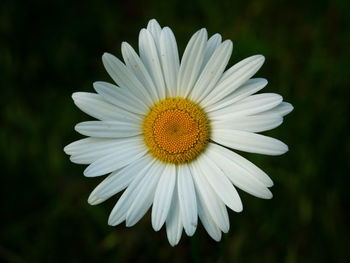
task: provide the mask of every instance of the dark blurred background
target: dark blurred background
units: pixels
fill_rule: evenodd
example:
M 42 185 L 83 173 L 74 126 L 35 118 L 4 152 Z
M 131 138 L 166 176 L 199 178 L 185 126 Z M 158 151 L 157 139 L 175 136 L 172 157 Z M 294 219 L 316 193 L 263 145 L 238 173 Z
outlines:
M 132 1 L 17 1 L 1 0 L 0 5 L 0 76 L 1 98 L 0 160 L 1 165 L 0 220 L 0 262 L 7 262 L 271 262 L 350 262 L 349 227 L 348 223 L 350 142 L 349 133 L 349 62 L 350 58 L 349 1 L 211 1 Z M 75 123 L 90 119 L 73 105 L 71 94 L 76 91 L 93 91 L 92 83 L 97 80 L 110 80 L 102 65 L 101 56 L 105 50 L 121 58 L 120 43 L 125 40 L 137 48 L 138 31 L 152 18 L 156 18 L 162 26 L 168 25 L 174 30 L 181 53 L 192 33 L 205 26 L 211 35 L 219 31 L 225 39 L 233 39 L 234 51 L 229 66 L 248 56 L 260 53 L 266 55 L 266 63 L 256 76 L 268 78 L 269 84 L 265 91 L 279 93 L 296 108 L 286 119 L 282 126 L 267 133 L 286 142 L 291 150 L 280 158 L 250 154 L 246 156 L 269 174 L 275 183 L 272 200 L 260 200 L 240 191 L 245 210 L 239 214 L 230 212 L 231 229 L 218 244 L 212 240 L 200 225 L 192 238 L 183 235 L 179 245 L 172 249 L 168 243 L 164 229 L 157 233 L 152 230 L 149 213 L 135 227 L 127 228 L 123 225 L 113 227 L 107 226 L 107 219 L 117 197 L 97 206 L 87 205 L 87 198 L 91 190 L 100 182 L 101 178 L 84 178 L 82 172 L 86 166 L 72 164 L 63 152 L 63 146 L 82 137 L 73 130 Z

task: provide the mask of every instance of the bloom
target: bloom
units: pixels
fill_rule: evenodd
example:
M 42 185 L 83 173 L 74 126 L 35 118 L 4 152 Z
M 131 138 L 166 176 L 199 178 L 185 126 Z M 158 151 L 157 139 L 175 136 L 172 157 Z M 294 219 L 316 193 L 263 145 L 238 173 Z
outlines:
M 220 241 L 222 232 L 229 231 L 229 221 L 226 206 L 237 212 L 242 211 L 242 204 L 235 186 L 255 196 L 267 199 L 273 197 L 269 189 L 273 184 L 272 180 L 259 168 L 232 150 L 236 150 L 271 155 L 281 155 L 289 149 L 282 141 L 256 133 L 272 129 L 280 125 L 285 115 L 292 111 L 292 105 L 282 101 L 281 95 L 269 93 L 254 94 L 267 85 L 267 80 L 260 78 L 251 78 L 263 64 L 265 58 L 261 55 L 248 57 L 225 71 L 232 51 L 232 42 L 228 40 L 222 42 L 220 34 L 215 34 L 207 40 L 207 31 L 202 29 L 195 33 L 190 40 L 180 62 L 175 38 L 170 28 L 161 28 L 154 19 L 148 22 L 147 29 L 141 29 L 139 37 L 139 56 L 128 43 L 122 43 L 122 54 L 125 64 L 112 55 L 105 53 L 102 58 L 106 70 L 117 85 L 104 82 L 94 82 L 96 93 L 76 92 L 72 96 L 75 103 L 82 111 L 99 120 L 78 123 L 75 128 L 77 132 L 88 137 L 72 143 L 64 148 L 72 162 L 89 165 L 84 172 L 84 176 L 91 177 L 109 174 L 92 192 L 88 200 L 89 204 L 96 205 L 125 189 L 109 216 L 108 224 L 115 226 L 126 220 L 127 227 L 136 224 L 151 207 L 152 226 L 157 231 L 165 224 L 168 239 L 171 245 L 176 245 L 180 240 L 183 228 L 188 236 L 194 235 L 199 217 L 208 234 L 215 240 Z

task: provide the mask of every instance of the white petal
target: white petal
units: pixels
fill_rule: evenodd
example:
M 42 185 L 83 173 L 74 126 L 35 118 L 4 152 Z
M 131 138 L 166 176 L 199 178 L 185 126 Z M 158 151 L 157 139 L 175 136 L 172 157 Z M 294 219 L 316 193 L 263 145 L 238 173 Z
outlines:
M 170 28 L 166 27 L 161 31 L 160 40 L 160 55 L 163 71 L 164 77 L 166 84 L 167 89 L 167 93 L 169 97 L 176 97 L 176 91 L 177 79 L 179 68 L 179 57 L 177 45 L 175 37 L 173 33 Z
M 233 104 L 257 92 L 263 88 L 268 84 L 267 80 L 262 78 L 254 78 L 248 80 L 241 86 L 236 90 L 235 90 L 221 100 L 216 102 L 215 104 L 212 104 L 206 107 L 206 112 L 211 112 L 211 111 L 220 109 Z
M 261 55 L 256 55 L 243 60 L 236 64 L 224 73 L 218 84 L 206 98 L 202 101 L 202 105 L 205 107 L 209 105 L 213 104 L 225 97 L 232 92 L 238 88 L 258 71 L 264 62 L 265 58 Z
M 112 173 L 97 186 L 92 192 L 89 197 L 88 202 L 93 205 L 95 200 L 105 200 L 116 194 L 126 188 L 134 179 L 138 173 L 152 161 L 151 157 L 147 153 L 145 156 L 131 163 L 125 167 L 117 171 Z
M 247 152 L 263 154 L 270 155 L 279 155 L 283 154 L 288 151 L 288 146 L 282 142 L 276 139 L 266 136 L 249 132 L 244 131 L 232 130 L 225 130 L 213 129 L 212 140 L 218 143 L 227 147 Z
M 152 207 L 152 225 L 155 231 L 158 231 L 163 225 L 167 217 L 171 203 L 176 181 L 176 169 L 175 165 L 168 164 L 165 169 L 161 176 L 155 192 L 155 195 Z
M 147 29 L 151 34 L 157 46 L 158 49 L 159 47 L 158 45 L 159 41 L 161 32 L 161 28 L 159 24 L 156 19 L 152 19 L 148 22 Z
M 195 186 L 202 204 L 209 213 L 217 226 L 225 233 L 227 233 L 229 229 L 229 221 L 228 214 L 226 208 L 224 204 L 216 194 L 213 190 L 211 186 L 208 182 L 199 164 L 198 160 L 197 160 L 190 163 L 191 171 L 194 180 Z
M 122 44 L 122 54 L 127 67 L 137 78 L 143 85 L 146 89 L 147 91 L 150 95 L 152 104 L 160 100 L 155 86 L 152 79 L 147 70 L 145 66 L 135 51 L 128 43 L 124 42 Z
M 104 100 L 99 94 L 82 92 L 73 93 L 72 97 L 76 106 L 84 112 L 93 117 L 100 120 L 123 120 L 127 119 L 132 120 L 140 120 L 141 118 L 140 116 L 120 108 Z
M 283 118 L 279 115 L 270 113 L 270 114 L 259 115 L 247 116 L 236 116 L 232 118 L 226 120 L 214 121 L 211 124 L 212 127 L 215 127 L 215 129 L 235 130 L 239 130 L 253 132 L 261 132 L 265 131 L 270 130 L 279 126 L 283 122 Z
M 266 186 L 269 187 L 273 186 L 273 182 L 267 174 L 258 167 L 251 162 L 240 155 L 234 152 L 233 151 L 220 146 L 215 147 L 217 148 L 219 152 L 219 153 L 223 155 L 232 162 L 236 164 L 238 166 L 243 169 L 251 176 L 255 178 Z M 214 145 L 210 147 L 214 147 L 217 145 L 216 144 L 212 144 Z
M 263 115 L 271 113 L 274 114 L 278 114 L 283 117 L 284 116 L 290 113 L 294 108 L 290 103 L 286 102 L 281 102 L 279 105 L 267 111 L 261 113 L 258 115 L 262 114 Z
M 138 123 L 134 123 L 129 121 L 119 121 L 113 120 L 115 121 L 88 121 L 79 123 L 75 126 L 75 130 L 81 134 L 87 136 L 105 138 L 112 138 L 129 137 L 137 135 L 142 133 L 142 129 Z
M 137 97 L 132 94 L 128 89 L 122 89 L 112 84 L 105 82 L 94 82 L 93 86 L 97 93 L 98 93 L 107 101 L 115 105 L 128 111 L 143 115 L 147 113 L 148 107 L 144 102 Z
M 173 193 L 172 201 L 166 221 L 166 231 L 168 239 L 169 242 L 171 246 L 173 246 L 177 245 L 181 237 L 182 233 L 183 226 L 182 223 L 180 210 L 179 205 L 178 195 L 174 194 Z M 174 192 L 175 194 L 177 191 L 177 187 L 175 183 L 175 187 Z
M 250 115 L 254 115 L 259 113 L 270 109 L 274 107 L 282 102 L 282 98 L 280 95 L 271 93 L 265 93 L 263 94 L 258 94 L 250 96 L 238 102 L 224 108 L 210 112 L 208 114 L 209 118 L 215 120 L 224 120 L 230 118 L 234 116 Z
M 181 97 L 186 98 L 192 89 L 199 75 L 204 56 L 204 51 L 206 46 L 207 40 L 207 33 L 206 29 L 201 29 L 192 36 L 184 52 L 179 70 L 177 85 L 177 96 Z
M 268 199 L 272 198 L 272 194 L 263 182 L 262 182 L 257 179 L 258 175 L 252 173 L 248 170 L 241 166 L 239 162 L 237 162 L 236 154 L 229 150 L 225 148 L 215 144 L 209 143 L 207 151 L 208 157 L 215 161 L 216 165 L 220 168 L 231 181 L 234 185 L 247 192 L 257 197 Z
M 125 140 L 128 141 L 137 139 L 137 136 L 132 138 L 121 138 L 117 139 L 99 138 L 86 138 L 73 143 L 68 146 L 72 147 L 70 160 L 75 163 L 82 164 L 89 164 L 105 156 L 115 152 L 119 151 L 120 147 L 125 144 Z
M 94 151 L 96 146 L 101 144 L 101 143 L 106 146 L 109 146 L 109 143 L 114 140 L 107 139 L 95 138 L 86 138 L 82 139 L 75 141 L 64 147 L 64 151 L 65 153 L 70 155 L 88 151 L 90 151 L 90 149 L 91 147 L 93 152 Z M 115 141 L 120 141 L 118 140 L 117 140 Z
M 154 164 L 154 158 L 152 161 L 147 164 L 147 166 L 137 172 L 137 174 L 131 183 L 124 192 L 114 207 L 110 215 L 108 220 L 108 224 L 114 226 L 119 224 L 126 219 L 126 215 L 135 197 L 138 193 L 138 189 L 142 186 L 140 184 L 152 165 Z
M 202 170 L 203 174 L 216 193 L 225 204 L 235 212 L 242 212 L 243 208 L 241 200 L 235 188 L 234 187 L 225 175 L 215 163 L 217 161 L 216 159 L 212 160 L 207 156 L 207 152 L 204 152 L 198 159 L 199 164 Z
M 232 51 L 232 43 L 230 40 L 226 40 L 217 48 L 211 57 L 201 73 L 190 95 L 190 99 L 196 102 L 200 102 L 214 87 L 221 76 L 230 58 Z
M 141 29 L 139 36 L 139 50 L 141 59 L 153 80 L 158 92 L 160 99 L 164 99 L 166 96 L 165 84 L 164 80 L 161 66 L 156 45 L 152 36 L 150 32 L 145 29 Z
M 99 196 L 95 193 L 98 193 L 100 185 L 104 184 L 105 181 L 108 181 L 107 182 L 113 179 L 118 182 L 118 178 L 117 180 L 115 179 L 119 177 L 117 176 L 116 175 L 123 169 L 120 169 L 116 171 L 107 176 L 90 194 L 88 199 L 88 203 L 91 205 L 97 205 L 105 201 L 110 198 L 113 194 L 111 195 L 105 195 L 102 197 Z M 122 190 L 127 187 L 127 186 L 131 181 L 130 182 L 126 182 L 121 180 L 121 190 L 119 187 L 115 188 L 116 190 L 115 194 L 116 193 L 120 192 Z M 125 178 L 128 179 L 129 179 L 129 177 Z M 124 179 L 124 178 L 125 177 L 121 178 Z
M 201 200 L 197 190 L 197 199 L 198 215 L 204 227 L 210 236 L 216 241 L 220 241 L 221 239 L 221 231 L 215 223 L 205 205 L 202 205 L 203 200 Z
M 119 59 L 112 55 L 108 53 L 103 53 L 102 60 L 104 65 L 107 71 L 113 80 L 122 88 L 128 89 L 138 98 L 147 102 L 147 105 L 152 105 L 153 102 L 147 90 L 136 77 Z
M 89 204 L 92 205 L 97 205 L 101 203 L 102 203 L 108 199 L 107 197 L 103 198 L 98 198 L 98 197 L 94 195 L 90 195 L 88 201 Z
M 151 206 L 154 199 L 156 188 L 160 177 L 164 171 L 165 165 L 161 162 L 156 161 L 149 171 L 145 175 L 138 187 L 137 192 L 133 201 L 129 209 L 126 216 L 126 227 L 130 227 L 134 225 L 141 219 Z
M 192 236 L 196 230 L 197 224 L 197 206 L 196 199 L 195 190 L 191 173 L 189 168 L 186 163 L 178 166 L 178 175 L 177 179 L 178 187 L 178 193 L 180 209 L 182 217 L 182 220 L 185 231 L 188 236 Z
M 220 34 L 216 33 L 211 37 L 209 39 L 206 46 L 204 53 L 204 57 L 201 69 L 200 71 L 202 72 L 203 68 L 204 68 L 214 52 L 219 45 L 221 44 L 222 38 Z
M 147 150 L 143 144 L 143 140 L 130 139 L 132 140 L 128 140 L 122 141 L 118 151 L 116 151 L 99 159 L 92 163 L 85 169 L 84 174 L 87 177 L 93 177 L 103 175 L 121 168 L 136 160 L 140 158 L 144 155 Z

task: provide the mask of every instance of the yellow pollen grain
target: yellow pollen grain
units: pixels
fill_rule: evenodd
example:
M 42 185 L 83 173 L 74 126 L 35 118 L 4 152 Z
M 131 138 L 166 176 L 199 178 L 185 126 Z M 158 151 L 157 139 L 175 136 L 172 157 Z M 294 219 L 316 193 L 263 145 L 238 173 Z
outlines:
M 191 161 L 197 157 L 205 148 L 208 142 L 210 130 L 208 120 L 203 110 L 196 104 L 186 99 L 178 98 L 169 98 L 161 101 L 154 105 L 146 116 L 143 123 L 144 138 L 151 154 L 158 159 L 164 162 L 178 164 Z

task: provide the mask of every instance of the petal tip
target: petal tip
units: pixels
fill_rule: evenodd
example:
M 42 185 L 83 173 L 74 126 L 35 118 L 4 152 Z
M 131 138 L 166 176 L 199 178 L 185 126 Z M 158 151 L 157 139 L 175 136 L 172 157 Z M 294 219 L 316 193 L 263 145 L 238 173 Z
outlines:
M 265 186 L 266 184 L 266 187 L 270 188 L 270 187 L 274 186 L 274 182 L 269 178 L 270 180 L 266 182 Z
M 83 175 L 86 177 L 94 177 L 92 175 L 90 166 L 89 166 L 83 171 Z
M 157 232 L 161 229 L 161 225 L 156 223 L 153 223 L 152 221 L 152 228 L 155 229 L 153 230 Z
M 90 195 L 87 201 L 90 205 L 96 205 L 101 203 L 102 201 L 102 200 L 98 198 L 98 197 L 93 194 L 90 194 Z
M 230 46 L 233 46 L 233 42 L 229 39 L 228 39 L 224 41 L 223 40 L 222 44 Z
M 152 26 L 153 25 L 161 27 L 160 26 L 158 22 L 155 18 L 153 18 L 149 20 L 147 27 Z
M 111 63 L 111 60 L 115 58 L 112 54 L 105 52 L 104 52 L 102 56 L 102 61 L 105 66 L 106 66 L 107 63 Z
M 108 225 L 113 226 L 115 226 L 119 224 L 125 220 L 125 218 L 121 217 L 118 218 L 117 212 L 114 207 L 114 209 L 109 216 L 108 221 Z
M 110 217 L 108 220 L 108 223 L 107 224 L 111 226 L 116 226 L 117 225 L 114 221 L 114 219 L 113 221 Z
M 142 36 L 148 32 L 149 33 L 147 29 L 143 28 L 140 30 L 140 38 Z
M 136 223 L 136 222 L 128 220 L 126 220 L 126 224 L 125 222 L 126 227 L 131 227 L 135 225 Z
M 243 211 L 243 206 L 241 202 L 234 210 L 235 212 L 240 213 Z
M 259 60 L 265 61 L 263 60 L 265 60 L 265 56 L 261 54 L 258 54 L 257 56 Z
M 79 97 L 81 93 L 82 95 L 82 92 L 76 92 L 72 93 L 72 96 L 71 96 L 74 101 L 76 101 Z
M 193 236 L 196 230 L 197 225 L 194 226 L 196 227 L 191 227 L 193 228 L 187 229 L 185 227 L 185 233 L 188 234 L 186 235 L 190 237 Z
M 211 236 L 214 241 L 219 242 L 221 241 L 221 235 L 217 235 L 219 236 Z
M 68 155 L 70 155 L 70 152 L 72 148 L 71 146 L 71 142 L 70 144 L 66 145 L 63 149 L 64 152 Z
M 252 62 L 260 68 L 264 63 L 265 61 L 265 57 L 263 55 L 259 54 L 258 55 L 254 55 L 251 57 L 249 58 L 253 58 L 253 61 Z
M 121 44 L 122 51 L 123 50 L 127 48 L 130 48 L 131 47 L 129 43 L 125 41 L 124 40 Z
M 271 191 L 269 191 L 269 194 L 268 194 L 266 199 L 272 199 L 273 197 L 273 195 Z
M 168 238 L 169 243 L 172 247 L 176 246 L 179 242 L 179 240 L 173 239 L 175 240 L 171 239 Z

